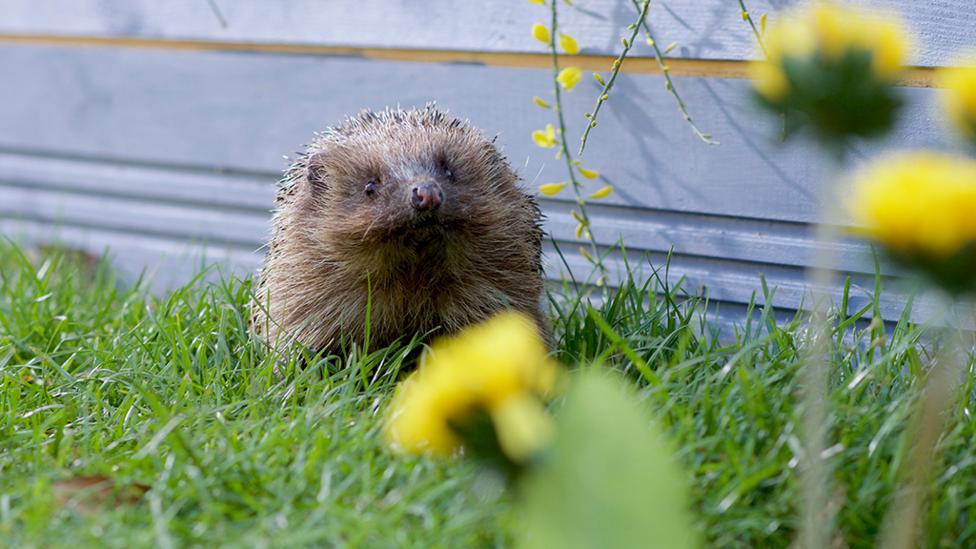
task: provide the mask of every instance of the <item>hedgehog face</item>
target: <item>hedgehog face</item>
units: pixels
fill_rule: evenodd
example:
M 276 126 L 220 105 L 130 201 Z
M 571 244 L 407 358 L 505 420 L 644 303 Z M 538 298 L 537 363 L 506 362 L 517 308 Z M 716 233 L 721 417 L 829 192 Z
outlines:
M 326 241 L 349 243 L 368 250 L 384 244 L 400 248 L 427 248 L 445 245 L 451 238 L 472 238 L 472 228 L 481 227 L 519 195 L 514 175 L 493 145 L 473 129 L 436 111 L 413 111 L 406 113 L 365 113 L 328 133 L 314 145 L 306 165 L 306 177 L 310 202 L 316 211 L 314 230 L 328 232 Z

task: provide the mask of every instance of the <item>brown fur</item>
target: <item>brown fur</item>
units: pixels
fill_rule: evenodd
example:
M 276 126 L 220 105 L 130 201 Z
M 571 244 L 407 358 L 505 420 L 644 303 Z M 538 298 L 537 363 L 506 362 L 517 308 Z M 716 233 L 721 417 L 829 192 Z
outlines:
M 518 188 L 516 176 L 494 145 L 468 124 L 430 106 L 421 110 L 365 111 L 318 137 L 285 173 L 273 219 L 273 236 L 256 291 L 253 321 L 255 332 L 273 346 L 297 339 L 312 351 L 337 350 L 340 345 L 354 342 L 361 345 L 364 341 L 368 287 L 372 294 L 371 345 L 383 345 L 421 333 L 452 333 L 508 307 L 531 315 L 546 334 L 540 303 L 542 293 L 540 212 L 533 198 Z M 412 186 L 421 182 L 432 183 L 441 189 L 444 201 L 435 212 L 420 213 L 410 205 Z M 363 190 L 370 179 L 378 182 L 371 196 Z

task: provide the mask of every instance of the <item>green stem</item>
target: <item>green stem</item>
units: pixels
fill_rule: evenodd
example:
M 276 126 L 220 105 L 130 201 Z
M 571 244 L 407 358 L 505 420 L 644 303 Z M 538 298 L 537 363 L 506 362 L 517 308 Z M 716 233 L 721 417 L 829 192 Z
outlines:
M 762 36 L 762 34 L 755 23 L 743 0 L 737 0 L 741 9 L 741 13 L 744 14 L 745 19 L 751 27 L 758 44 L 766 56 L 767 53 Z
M 924 535 L 925 525 L 919 520 L 923 514 L 927 489 L 934 469 L 938 439 L 944 430 L 947 413 L 953 408 L 959 393 L 958 384 L 963 366 L 959 361 L 959 356 L 964 356 L 961 329 L 954 317 L 943 325 L 940 341 L 941 346 L 929 371 L 908 432 L 913 441 L 902 473 L 903 482 L 886 514 L 880 547 L 903 549 L 913 548 Z M 944 308 L 948 313 L 954 304 L 950 302 Z
M 833 327 L 830 314 L 831 302 L 829 291 L 833 286 L 839 221 L 836 215 L 836 197 L 837 181 L 844 164 L 843 145 L 839 145 L 832 155 L 831 171 L 820 185 L 819 207 L 821 211 L 815 229 L 816 251 L 812 268 L 808 273 L 808 280 L 813 296 L 812 311 L 809 323 L 811 336 L 802 350 L 800 375 L 801 385 L 803 463 L 800 470 L 804 506 L 798 546 L 805 549 L 827 547 L 832 539 L 833 513 L 829 500 L 832 489 L 830 467 L 822 456 L 828 446 L 829 422 L 828 407 L 829 377 L 833 347 Z
M 585 130 L 581 138 L 581 143 L 577 155 L 581 156 L 584 151 L 590 131 L 596 126 L 598 115 L 603 103 L 605 102 L 622 67 L 624 60 L 630 51 L 640 30 L 640 26 L 644 23 L 650 4 L 650 0 L 644 0 L 637 20 L 633 25 L 633 30 L 629 39 L 624 45 L 623 49 L 615 61 L 610 75 L 603 86 L 597 99 L 595 107 L 590 116 Z
M 602 276 L 608 272 L 593 238 L 590 219 L 586 210 L 586 203 L 583 193 L 583 187 L 576 176 L 574 163 L 567 145 L 565 118 L 564 117 L 560 85 L 557 79 L 560 71 L 556 42 L 558 31 L 557 0 L 550 0 L 551 11 L 550 48 L 553 72 L 554 106 L 556 112 L 559 131 L 559 142 L 560 152 L 565 161 L 571 185 L 575 195 L 585 235 L 589 243 L 591 257 L 594 264 L 599 270 Z
M 694 133 L 703 141 L 709 144 L 717 145 L 718 141 L 714 140 L 711 135 L 702 131 L 695 123 L 690 115 L 684 102 L 673 83 L 668 66 L 653 34 L 648 24 L 645 19 L 642 25 L 646 37 L 654 52 L 655 59 L 665 81 L 666 90 L 670 93 L 675 100 L 684 119 L 689 125 Z M 631 0 L 636 9 L 641 9 L 638 0 Z

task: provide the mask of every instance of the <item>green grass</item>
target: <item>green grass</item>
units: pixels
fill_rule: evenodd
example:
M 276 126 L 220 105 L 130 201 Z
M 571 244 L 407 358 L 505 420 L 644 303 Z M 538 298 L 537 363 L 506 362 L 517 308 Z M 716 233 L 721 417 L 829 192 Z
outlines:
M 319 545 L 456 547 L 504 545 L 511 541 L 514 519 L 509 498 L 464 460 L 434 461 L 390 454 L 379 435 L 382 413 L 411 345 L 326 360 L 325 366 L 274 373 L 275 358 L 249 339 L 246 325 L 249 282 L 194 283 L 157 299 L 136 288 L 123 290 L 104 266 L 94 270 L 58 252 L 31 257 L 8 244 L 0 244 L 0 546 L 286 546 Z M 552 298 L 557 357 L 567 364 L 594 364 L 627 370 L 680 449 L 678 457 L 686 471 L 699 527 L 710 544 L 718 546 L 788 546 L 795 536 L 800 499 L 796 455 L 800 447 L 796 401 L 798 320 L 776 328 L 769 310 L 756 309 L 756 322 L 742 328 L 736 343 L 724 345 L 702 336 L 701 304 L 655 278 L 629 281 L 590 312 L 578 298 Z M 928 357 L 919 343 L 920 330 L 904 321 L 885 333 L 857 317 L 841 320 L 831 382 L 833 465 L 837 480 L 838 532 L 850 547 L 873 546 L 910 437 L 904 431 Z M 926 544 L 976 545 L 976 426 L 969 415 L 974 401 L 972 377 L 966 377 L 964 396 L 952 413 L 933 481 Z M 124 495 L 127 486 L 147 486 L 137 497 L 112 501 L 67 486 L 67 479 L 103 475 Z

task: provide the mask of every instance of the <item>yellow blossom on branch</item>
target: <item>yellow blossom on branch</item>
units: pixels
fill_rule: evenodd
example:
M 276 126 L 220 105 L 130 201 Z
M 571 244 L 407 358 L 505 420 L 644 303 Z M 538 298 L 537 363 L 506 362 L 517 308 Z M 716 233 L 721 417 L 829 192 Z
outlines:
M 556 138 L 555 129 L 552 124 L 547 124 L 544 130 L 537 130 L 533 132 L 531 136 L 534 142 L 540 147 L 547 148 L 551 148 L 555 146 L 557 142 Z
M 941 103 L 950 120 L 959 132 L 967 139 L 976 144 L 976 58 L 966 61 L 959 66 L 943 68 L 938 70 L 937 79 L 939 86 L 943 88 L 940 95 Z
M 561 46 L 566 53 L 570 55 L 575 55 L 579 53 L 579 49 L 578 45 L 576 41 L 573 37 L 569 35 L 564 33 L 560 33 L 559 37 L 559 41 Z
M 599 172 L 594 170 L 590 170 L 579 166 L 578 169 L 579 173 L 584 177 L 588 179 L 595 179 L 599 177 Z
M 559 72 L 557 76 L 557 80 L 567 91 L 572 89 L 582 78 L 582 70 L 578 67 L 566 67 Z
M 554 196 L 561 192 L 567 185 L 566 183 L 552 183 L 548 184 L 539 185 L 538 189 L 541 194 L 548 196 Z
M 851 203 L 852 212 L 862 231 L 886 246 L 899 251 L 941 257 L 950 255 L 967 244 L 976 243 L 976 161 L 932 152 L 915 152 L 886 157 L 876 161 L 857 176 Z
M 549 356 L 532 320 L 518 313 L 504 312 L 483 323 L 466 329 L 456 336 L 435 341 L 423 359 L 419 369 L 400 385 L 392 401 L 386 424 L 386 438 L 394 448 L 405 452 L 450 455 L 464 444 L 462 432 L 480 413 L 491 420 L 501 449 L 512 461 L 521 462 L 545 445 L 552 436 L 551 420 L 544 410 L 541 399 L 550 395 L 555 388 L 559 374 L 558 366 Z
M 754 89 L 762 104 L 781 113 L 792 112 L 790 119 L 799 124 L 809 124 L 823 136 L 833 139 L 850 135 L 868 136 L 879 135 L 891 126 L 895 113 L 901 102 L 892 87 L 905 65 L 909 39 L 904 26 L 897 17 L 863 13 L 828 2 L 818 2 L 812 6 L 787 12 L 781 19 L 772 23 L 764 40 L 766 59 L 749 65 Z
M 892 155 L 879 159 L 857 174 L 849 206 L 858 232 L 882 244 L 892 257 L 926 273 L 948 291 L 968 290 L 976 286 L 976 168 L 976 160 L 932 152 L 914 152 Z
M 550 45 L 550 38 L 551 38 L 549 30 L 546 26 L 536 23 L 538 24 L 534 24 L 531 30 L 532 35 L 540 42 L 546 45 Z
M 592 199 L 601 199 L 606 197 L 613 192 L 613 188 L 611 185 L 607 185 L 596 191 L 589 196 Z

